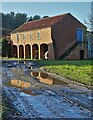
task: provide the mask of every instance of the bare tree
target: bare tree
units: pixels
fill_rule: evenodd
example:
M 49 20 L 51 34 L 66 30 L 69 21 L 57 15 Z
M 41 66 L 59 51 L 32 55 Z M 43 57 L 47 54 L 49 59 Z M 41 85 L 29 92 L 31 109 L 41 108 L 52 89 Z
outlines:
M 88 20 L 86 21 L 85 22 L 86 25 L 88 25 L 89 31 L 87 33 L 88 38 L 87 36 L 88 44 L 88 49 L 89 59 L 93 59 L 93 14 L 92 13 L 88 15 Z
M 92 14 L 88 14 L 88 21 L 85 20 L 85 24 L 88 25 L 90 31 L 93 32 L 93 15 Z

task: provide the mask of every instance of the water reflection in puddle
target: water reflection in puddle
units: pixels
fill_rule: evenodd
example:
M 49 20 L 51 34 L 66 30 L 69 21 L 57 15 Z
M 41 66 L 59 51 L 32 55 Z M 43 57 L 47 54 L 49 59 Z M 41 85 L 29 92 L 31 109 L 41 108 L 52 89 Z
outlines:
M 35 96 L 38 95 L 30 90 L 22 90 L 22 92 L 29 95 Z
M 20 88 L 27 88 L 31 87 L 31 83 L 29 82 L 25 82 L 21 80 L 9 80 L 11 81 L 7 82 L 7 85 Z
M 65 82 L 55 78 L 45 73 L 41 72 L 31 72 L 31 76 L 33 76 L 39 79 L 40 82 L 43 83 L 50 85 L 65 85 L 69 84 Z
M 36 96 L 38 94 L 36 94 L 27 88 L 30 88 L 31 87 L 31 83 L 30 82 L 26 82 L 21 80 L 17 80 L 13 79 L 14 80 L 11 80 L 5 84 L 12 87 L 20 88 L 21 90 L 20 91 L 26 94 L 33 95 L 31 96 Z

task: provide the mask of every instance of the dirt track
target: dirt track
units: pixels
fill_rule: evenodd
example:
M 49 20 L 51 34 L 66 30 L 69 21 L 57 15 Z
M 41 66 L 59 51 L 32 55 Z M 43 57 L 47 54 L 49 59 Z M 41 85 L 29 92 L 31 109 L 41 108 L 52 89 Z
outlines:
M 93 117 L 92 116 L 92 113 L 91 108 L 93 111 L 93 108 L 91 102 L 93 99 L 93 98 L 91 95 L 91 90 L 88 89 L 80 86 L 68 84 L 59 85 L 55 85 L 51 84 L 51 85 L 43 83 L 42 83 L 36 78 L 32 76 L 31 75 L 31 71 L 32 73 L 33 69 L 29 69 L 25 66 L 27 66 L 27 64 L 18 64 L 11 67 L 12 66 L 10 65 L 14 63 L 5 63 L 3 65 L 2 72 L 2 76 L 3 88 L 2 86 L 3 102 L 5 98 L 8 102 L 8 105 L 10 102 L 10 109 L 11 114 L 5 114 L 5 112 L 4 111 L 3 118 L 4 119 L 9 118 L 17 120 L 18 119 L 20 120 L 24 118 L 28 120 L 32 118 L 80 118 L 84 118 L 84 119 Z M 36 71 L 37 71 L 36 67 L 35 70 Z M 17 81 L 15 80 L 19 80 L 20 81 Z M 14 80 L 14 81 L 10 81 L 13 80 Z

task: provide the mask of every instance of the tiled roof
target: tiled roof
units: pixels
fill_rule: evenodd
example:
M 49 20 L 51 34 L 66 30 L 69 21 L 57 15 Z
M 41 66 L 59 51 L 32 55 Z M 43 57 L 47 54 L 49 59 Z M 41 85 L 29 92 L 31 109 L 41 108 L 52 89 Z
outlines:
M 62 19 L 67 15 L 70 13 L 66 13 L 68 14 L 64 14 L 52 17 L 46 18 L 39 20 L 38 20 L 27 22 L 23 24 L 13 31 L 12 31 L 11 35 L 13 33 L 26 31 L 36 29 L 38 29 L 50 27 L 61 19 Z

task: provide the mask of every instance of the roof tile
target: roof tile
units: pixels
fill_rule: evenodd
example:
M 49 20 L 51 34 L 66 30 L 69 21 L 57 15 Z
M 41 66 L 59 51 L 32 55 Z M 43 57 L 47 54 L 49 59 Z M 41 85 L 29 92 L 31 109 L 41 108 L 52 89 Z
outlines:
M 26 31 L 35 29 L 39 29 L 43 28 L 50 27 L 61 19 L 62 19 L 67 15 L 70 13 L 66 13 L 68 14 L 64 14 L 52 17 L 46 18 L 39 20 L 32 21 L 28 22 L 26 22 L 13 31 L 12 32 L 11 34 L 14 33 Z

